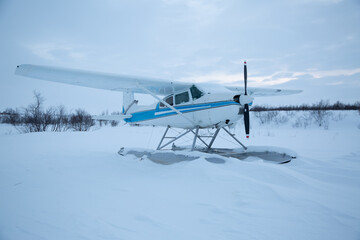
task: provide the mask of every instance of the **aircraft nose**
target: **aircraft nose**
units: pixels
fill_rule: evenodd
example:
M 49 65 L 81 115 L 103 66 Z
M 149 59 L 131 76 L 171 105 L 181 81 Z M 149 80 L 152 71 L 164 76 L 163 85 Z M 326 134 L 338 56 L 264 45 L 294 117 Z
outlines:
M 248 104 L 251 105 L 254 99 L 254 98 L 248 95 L 235 95 L 233 98 L 234 101 L 241 104 L 242 105 Z

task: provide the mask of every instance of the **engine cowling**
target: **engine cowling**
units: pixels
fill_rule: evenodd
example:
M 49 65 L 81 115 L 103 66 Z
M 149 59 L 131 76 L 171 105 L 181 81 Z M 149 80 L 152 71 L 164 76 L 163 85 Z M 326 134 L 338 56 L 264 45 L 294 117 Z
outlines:
M 234 101 L 242 105 L 249 104 L 254 100 L 254 98 L 248 95 L 244 95 L 243 94 L 239 95 L 235 95 L 233 98 Z

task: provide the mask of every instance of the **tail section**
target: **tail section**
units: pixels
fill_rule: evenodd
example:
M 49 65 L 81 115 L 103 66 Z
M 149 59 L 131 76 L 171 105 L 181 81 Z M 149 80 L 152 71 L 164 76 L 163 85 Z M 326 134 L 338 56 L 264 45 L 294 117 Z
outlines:
M 137 103 L 137 100 L 134 99 L 134 92 L 130 91 L 124 91 L 123 94 L 123 105 L 122 112 L 123 114 L 127 114 L 127 113 L 130 109 L 134 107 L 133 105 Z

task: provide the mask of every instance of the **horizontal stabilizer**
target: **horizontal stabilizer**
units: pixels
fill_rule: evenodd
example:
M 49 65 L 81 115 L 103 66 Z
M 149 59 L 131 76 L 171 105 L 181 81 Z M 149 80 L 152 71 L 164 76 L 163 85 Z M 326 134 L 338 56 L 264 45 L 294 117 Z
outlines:
M 121 115 L 104 115 L 92 116 L 92 119 L 96 120 L 100 120 L 115 121 L 120 121 L 124 119 L 130 118 L 133 116 L 129 114 L 127 115 L 119 114 Z

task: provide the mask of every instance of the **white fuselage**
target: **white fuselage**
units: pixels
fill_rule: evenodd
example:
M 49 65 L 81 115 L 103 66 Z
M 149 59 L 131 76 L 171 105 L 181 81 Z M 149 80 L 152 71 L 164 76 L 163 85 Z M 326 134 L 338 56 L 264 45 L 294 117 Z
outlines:
M 178 99 L 177 96 L 183 96 L 186 91 L 182 93 L 178 93 L 165 97 L 164 101 L 172 96 L 173 105 L 171 106 L 183 114 L 177 113 L 172 109 L 161 103 L 157 103 L 149 106 L 135 106 L 128 111 L 132 116 L 131 118 L 125 119 L 125 121 L 132 124 L 143 125 L 166 126 L 191 129 L 197 126 L 201 128 L 208 128 L 233 124 L 242 117 L 241 113 L 242 105 L 234 100 L 234 96 L 238 94 L 231 91 L 222 89 L 213 89 L 205 91 L 203 86 L 202 89 L 202 96 L 195 99 L 191 96 L 194 95 L 188 90 L 189 97 L 186 102 L 177 103 Z

